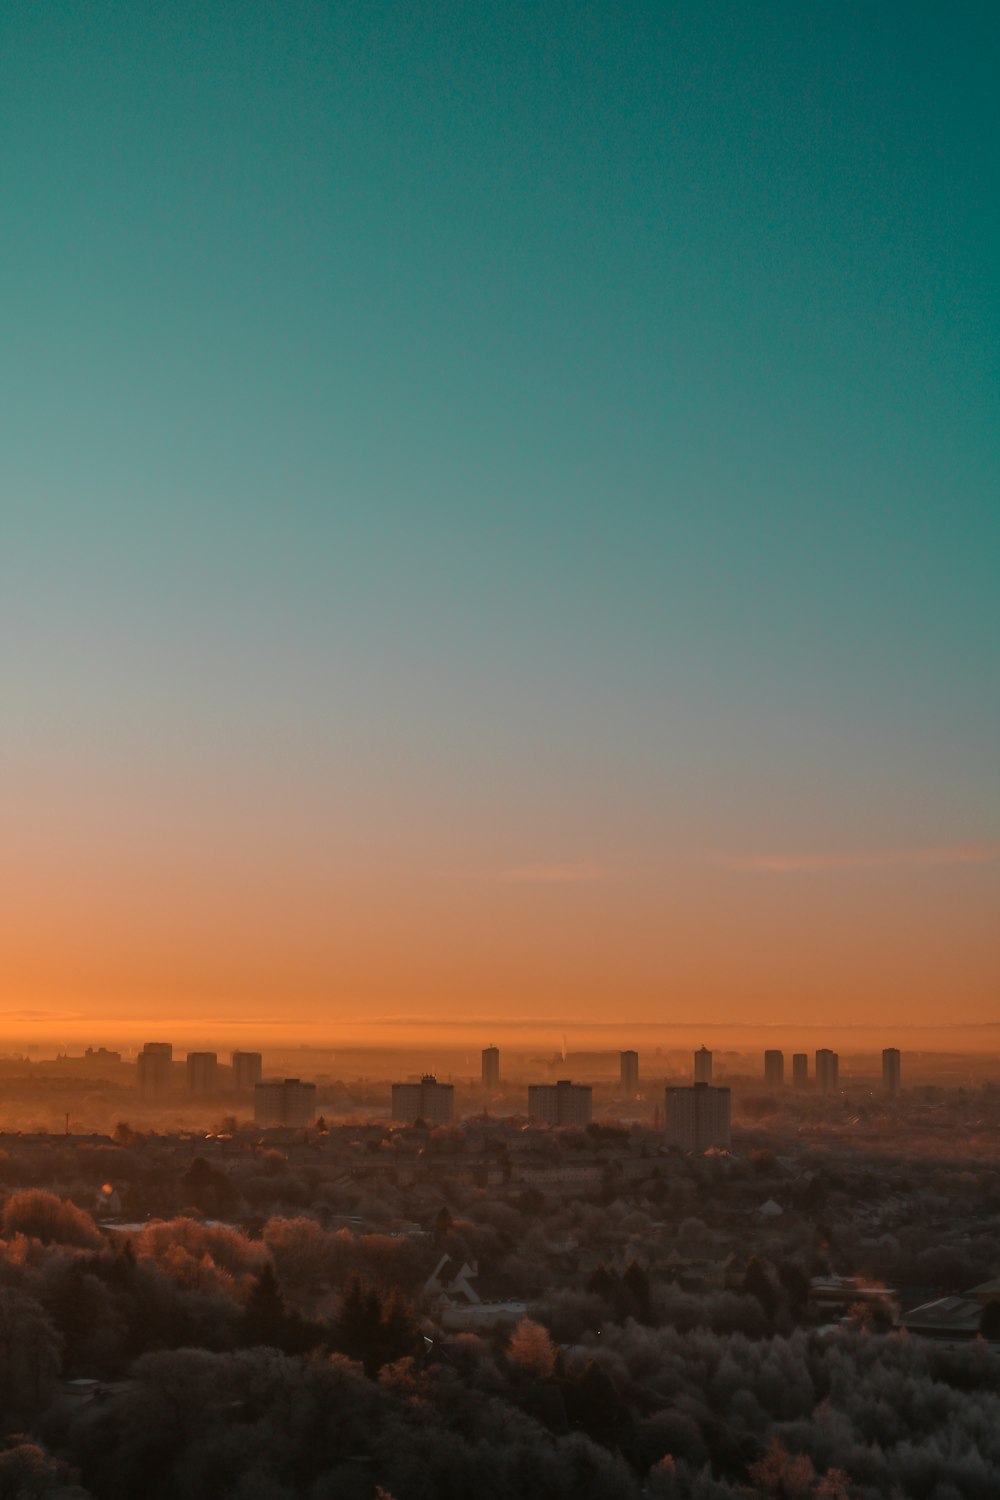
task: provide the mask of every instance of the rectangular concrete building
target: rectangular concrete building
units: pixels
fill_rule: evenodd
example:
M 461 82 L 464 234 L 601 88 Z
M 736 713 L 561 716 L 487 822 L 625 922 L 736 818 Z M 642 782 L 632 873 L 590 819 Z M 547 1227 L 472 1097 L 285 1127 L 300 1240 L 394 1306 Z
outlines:
M 216 1052 L 189 1052 L 186 1059 L 186 1081 L 188 1092 L 194 1095 L 203 1096 L 214 1094 L 217 1090 L 217 1075 L 218 1061 Z
M 233 1085 L 236 1090 L 250 1092 L 262 1080 L 262 1053 L 236 1050 L 230 1055 L 233 1075 Z
M 622 1091 L 625 1095 L 632 1096 L 638 1092 L 639 1084 L 639 1057 L 637 1051 L 629 1049 L 621 1052 L 620 1057 L 620 1083 Z
M 531 1118 L 551 1126 L 584 1126 L 592 1120 L 592 1088 L 588 1085 L 575 1084 L 568 1080 L 560 1080 L 553 1084 L 529 1085 L 528 1096 L 528 1111 Z
M 822 1094 L 830 1094 L 837 1091 L 839 1084 L 839 1057 L 837 1053 L 828 1048 L 817 1049 L 815 1056 L 815 1074 L 817 1090 Z
M 424 1075 L 419 1083 L 397 1083 L 392 1085 L 392 1120 L 397 1123 L 413 1124 L 419 1119 L 431 1126 L 449 1125 L 454 1120 L 454 1085 L 439 1083 L 434 1075 Z
M 887 1093 L 895 1096 L 900 1092 L 901 1082 L 901 1056 L 898 1048 L 891 1047 L 883 1050 L 882 1055 L 882 1072 L 883 1086 Z
M 297 1079 L 263 1081 L 257 1084 L 254 1091 L 254 1117 L 257 1124 L 276 1126 L 308 1126 L 314 1122 L 316 1111 L 316 1084 L 309 1082 L 303 1082 Z
M 665 1089 L 665 1141 L 668 1146 L 675 1146 L 685 1151 L 700 1154 L 710 1149 L 731 1150 L 731 1089 L 697 1082 L 693 1086 L 670 1086 Z
M 769 1049 L 764 1052 L 764 1080 L 767 1087 L 778 1088 L 783 1087 L 784 1081 L 784 1055 L 782 1051 L 777 1049 Z
M 482 1050 L 482 1068 L 481 1079 L 483 1089 L 488 1092 L 497 1092 L 500 1087 L 500 1050 L 495 1046 L 488 1046 Z
M 137 1058 L 137 1082 L 139 1091 L 144 1100 L 151 1102 L 162 1100 L 167 1094 L 171 1085 L 173 1069 L 173 1049 L 171 1043 L 147 1043 Z

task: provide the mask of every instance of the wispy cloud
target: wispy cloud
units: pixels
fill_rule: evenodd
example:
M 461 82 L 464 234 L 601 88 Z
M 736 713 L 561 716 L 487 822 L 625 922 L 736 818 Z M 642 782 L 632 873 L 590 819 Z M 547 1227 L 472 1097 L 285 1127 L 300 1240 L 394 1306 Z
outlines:
M 591 859 L 559 863 L 537 863 L 511 868 L 502 872 L 501 878 L 508 883 L 553 885 L 586 884 L 614 878 L 616 871 Z
M 0 1020 L 49 1021 L 70 1021 L 83 1018 L 84 1013 L 80 1011 L 70 1010 L 36 1008 L 0 1009 Z
M 1000 843 L 971 843 L 910 849 L 887 849 L 791 854 L 787 853 L 721 855 L 716 861 L 734 869 L 765 873 L 803 873 L 857 869 L 902 868 L 922 868 L 986 864 L 1000 860 Z

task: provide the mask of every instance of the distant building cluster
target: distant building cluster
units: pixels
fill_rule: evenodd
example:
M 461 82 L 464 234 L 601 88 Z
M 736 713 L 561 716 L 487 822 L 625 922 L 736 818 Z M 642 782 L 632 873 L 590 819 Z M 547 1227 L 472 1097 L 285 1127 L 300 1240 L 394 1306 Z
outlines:
M 294 1079 L 264 1079 L 262 1053 L 235 1049 L 231 1055 L 228 1075 L 213 1051 L 189 1051 L 183 1063 L 184 1084 L 190 1098 L 206 1099 L 225 1089 L 254 1097 L 254 1120 L 261 1125 L 303 1126 L 316 1119 L 316 1083 Z M 662 1118 L 666 1144 L 692 1153 L 731 1149 L 731 1088 L 717 1084 L 714 1053 L 703 1044 L 692 1055 L 693 1083 L 666 1086 Z M 593 1119 L 593 1086 L 564 1078 L 528 1086 L 527 1113 L 533 1122 L 555 1128 L 585 1128 Z M 455 1086 L 429 1073 L 418 1079 L 392 1084 L 391 1118 L 400 1125 L 422 1122 L 431 1127 L 451 1125 L 455 1118 Z M 144 1101 L 161 1104 L 174 1087 L 180 1087 L 180 1062 L 176 1079 L 172 1044 L 149 1041 L 137 1056 L 137 1087 Z M 815 1051 L 811 1077 L 808 1053 L 791 1054 L 791 1088 L 829 1096 L 840 1092 L 840 1060 L 837 1052 L 823 1046 Z M 623 1100 L 638 1100 L 640 1084 L 639 1052 L 624 1048 L 618 1056 L 620 1090 Z M 484 1097 L 501 1092 L 501 1056 L 499 1047 L 489 1044 L 481 1053 L 481 1086 Z M 770 1047 L 763 1054 L 763 1082 L 769 1090 L 786 1088 L 785 1053 Z M 882 1088 L 889 1097 L 901 1091 L 901 1053 L 890 1046 L 882 1051 Z M 118 1064 L 121 1054 L 88 1048 L 84 1058 L 60 1058 L 60 1062 Z
M 822 1094 L 832 1094 L 839 1090 L 839 1054 L 828 1048 L 816 1049 L 814 1060 L 814 1080 L 816 1091 Z M 886 1094 L 897 1095 L 901 1088 L 901 1056 L 899 1048 L 889 1047 L 882 1050 L 882 1083 Z M 767 1050 L 764 1054 L 764 1083 L 771 1088 L 779 1088 L 784 1086 L 784 1054 L 779 1050 Z M 795 1052 L 792 1056 L 792 1087 L 801 1091 L 810 1085 L 808 1054 Z M 696 1078 L 699 1054 L 695 1054 L 696 1062 Z

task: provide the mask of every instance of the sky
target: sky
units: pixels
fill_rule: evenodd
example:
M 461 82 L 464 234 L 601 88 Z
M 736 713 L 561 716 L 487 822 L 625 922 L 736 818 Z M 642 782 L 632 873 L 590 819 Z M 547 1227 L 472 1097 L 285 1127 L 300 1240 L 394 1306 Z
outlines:
M 0 686 L 0 1032 L 37 1036 L 190 1028 L 396 1035 L 445 1023 L 677 1022 L 903 1026 L 1000 1020 L 1000 445 L 997 306 L 1000 11 L 975 0 L 568 3 L 110 3 L 39 0 L 0 21 Z

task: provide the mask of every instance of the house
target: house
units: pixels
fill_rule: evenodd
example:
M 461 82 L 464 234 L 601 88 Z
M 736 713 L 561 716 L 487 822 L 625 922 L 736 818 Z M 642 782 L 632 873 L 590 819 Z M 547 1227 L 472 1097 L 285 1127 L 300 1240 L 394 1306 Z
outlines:
M 910 1333 L 924 1337 L 952 1342 L 972 1340 L 979 1335 L 982 1306 L 974 1297 L 946 1296 L 921 1305 L 903 1314 L 898 1323 Z
M 433 1314 L 445 1329 L 452 1331 L 485 1329 L 504 1322 L 517 1322 L 527 1314 L 527 1303 L 503 1298 L 483 1299 L 472 1283 L 480 1277 L 476 1261 L 459 1263 L 444 1253 L 422 1289 Z

